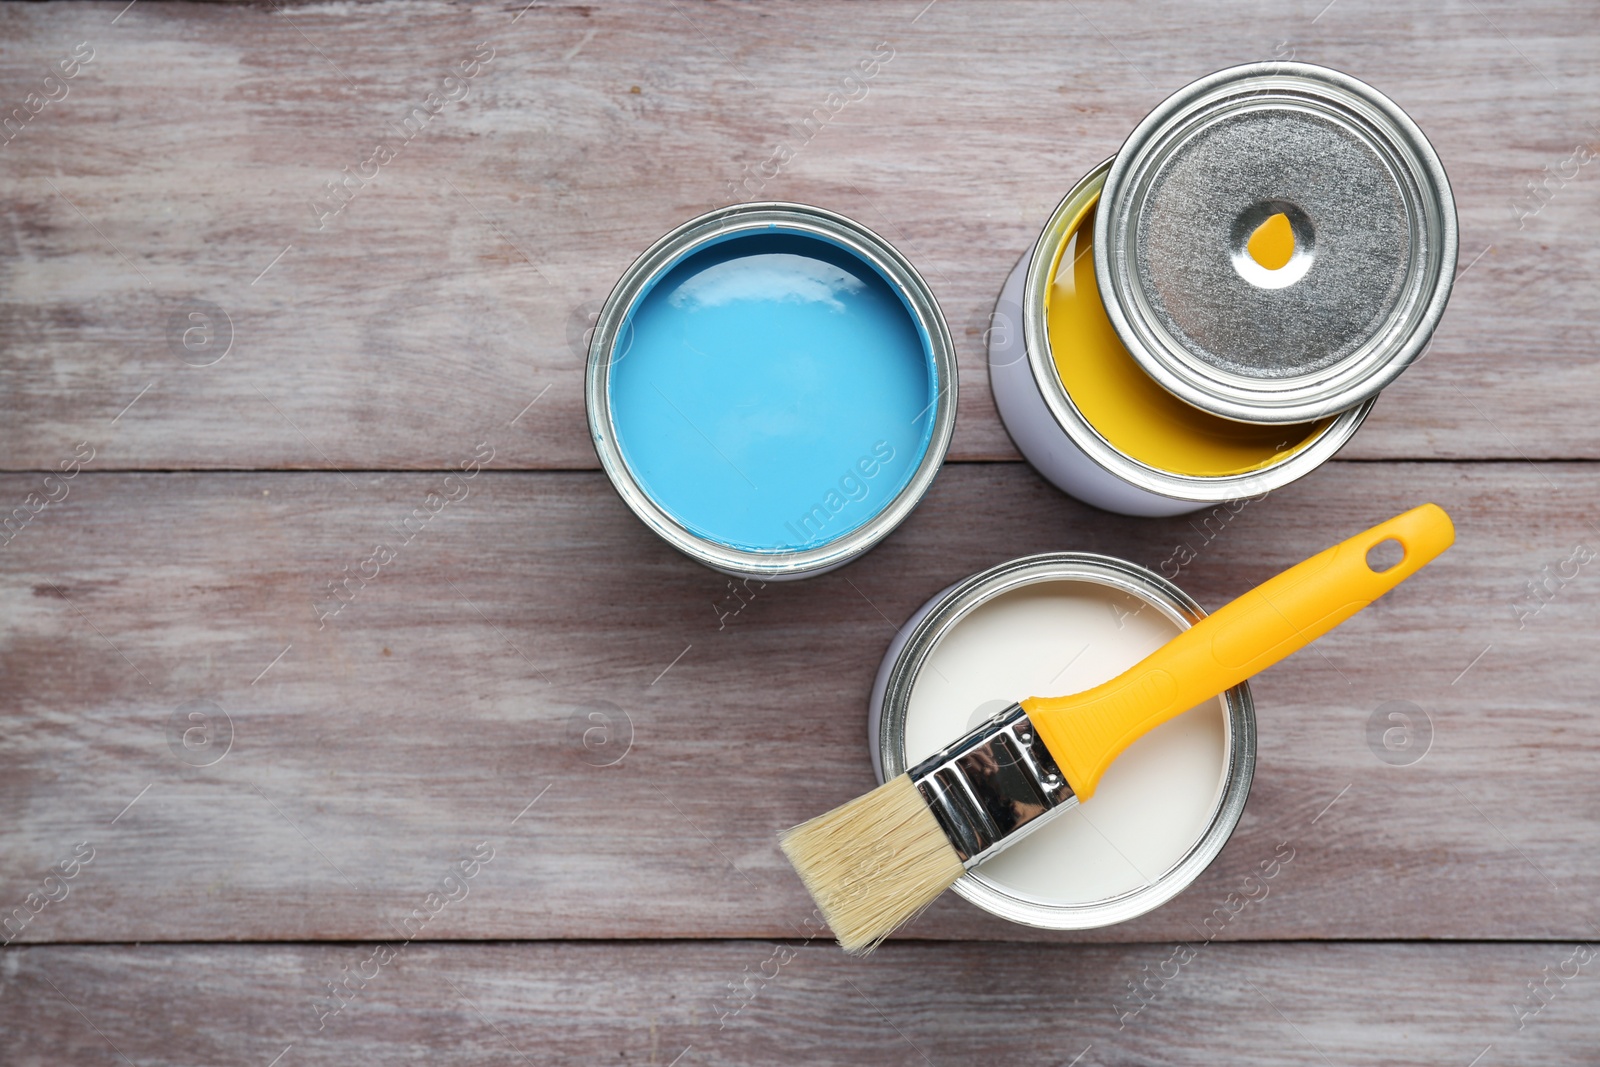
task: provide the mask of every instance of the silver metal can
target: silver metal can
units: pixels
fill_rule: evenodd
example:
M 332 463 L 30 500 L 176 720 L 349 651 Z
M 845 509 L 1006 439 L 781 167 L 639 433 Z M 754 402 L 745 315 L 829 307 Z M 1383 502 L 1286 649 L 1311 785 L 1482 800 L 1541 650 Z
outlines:
M 901 627 L 880 667 L 870 703 L 868 742 L 878 780 L 894 777 L 1006 705 L 1030 695 L 1080 691 L 1114 676 L 1205 615 L 1199 605 L 1166 579 L 1131 563 L 1096 554 L 1056 553 L 1014 559 L 957 583 L 930 600 Z M 1159 907 L 1194 881 L 1223 848 L 1242 814 L 1253 774 L 1256 744 L 1254 710 L 1247 682 L 1173 720 L 1137 741 L 1111 766 L 1091 800 L 1063 814 L 957 880 L 954 891 L 983 910 L 1012 921 L 1049 929 L 1087 929 L 1129 920 Z
M 681 225 L 657 241 L 625 271 L 599 313 L 589 352 L 585 385 L 587 416 L 598 459 L 624 502 L 653 531 L 688 556 L 720 572 L 750 578 L 785 580 L 823 573 L 860 556 L 896 528 L 927 492 L 947 452 L 956 419 L 957 377 L 953 341 L 933 293 L 908 260 L 876 233 L 844 216 L 815 207 L 775 202 L 738 205 L 715 210 Z M 784 528 L 795 533 L 769 538 L 718 537 L 664 501 L 641 474 L 639 453 L 630 454 L 611 389 L 634 345 L 633 316 L 657 284 L 694 256 L 742 247 L 738 242 L 789 241 L 803 251 L 810 249 L 841 271 L 839 285 L 886 285 L 884 300 L 897 300 L 921 346 L 927 389 L 909 408 L 919 408 L 906 431 L 910 461 L 900 459 L 893 478 L 876 474 L 896 461 L 897 449 L 883 440 L 874 444 L 866 426 L 862 442 L 829 470 L 838 484 L 818 484 Z M 660 389 L 663 406 L 677 413 L 708 447 L 736 470 L 755 495 L 761 487 L 729 458 L 726 440 L 719 446 L 717 429 L 700 426 Z M 744 347 L 752 361 L 766 357 L 786 339 L 768 333 Z M 724 285 L 748 286 L 749 271 L 722 276 Z M 762 403 L 786 398 L 775 386 L 759 394 Z M 837 521 L 844 507 L 869 501 L 871 506 Z M 834 283 L 823 277 L 801 280 L 824 286 Z M 829 444 L 816 435 L 819 450 Z M 819 300 L 837 295 L 825 290 Z

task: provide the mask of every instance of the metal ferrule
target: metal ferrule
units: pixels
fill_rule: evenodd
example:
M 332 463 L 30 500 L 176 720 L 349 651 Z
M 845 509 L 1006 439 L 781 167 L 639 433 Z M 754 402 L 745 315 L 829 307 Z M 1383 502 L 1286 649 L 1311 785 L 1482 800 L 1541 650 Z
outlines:
M 1075 807 L 1079 801 L 1020 705 L 1012 705 L 972 732 L 909 770 L 909 775 L 968 869 L 1018 840 L 1053 813 Z

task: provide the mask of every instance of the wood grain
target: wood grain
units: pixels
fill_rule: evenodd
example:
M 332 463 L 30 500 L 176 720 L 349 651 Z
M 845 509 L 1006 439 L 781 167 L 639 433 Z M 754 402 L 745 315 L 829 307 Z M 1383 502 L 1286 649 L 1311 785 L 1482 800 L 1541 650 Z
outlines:
M 850 960 L 831 946 L 793 942 L 411 945 L 383 968 L 372 962 L 372 945 L 30 947 L 8 954 L 0 994 L 15 1020 L 6 1037 L 11 1064 L 236 1063 L 333 1064 L 425 1061 L 434 1064 L 929 1064 L 1341 1063 L 1385 1065 L 1578 1063 L 1590 1060 L 1600 985 L 1573 944 L 1392 945 L 1304 943 L 1205 946 L 1184 964 L 1164 967 L 1175 946 L 1068 946 L 890 945 L 866 962 Z M 353 973 L 342 1009 L 332 1015 L 325 983 L 342 981 Z M 1578 976 L 1550 981 L 1540 1011 L 1526 986 L 1550 973 Z M 1149 976 L 1150 993 L 1139 1011 L 1126 986 Z
M 48 470 L 83 439 L 96 444 L 103 469 L 438 469 L 539 398 L 502 439 L 495 465 L 508 468 L 592 468 L 580 376 L 584 328 L 622 269 L 653 239 L 686 218 L 744 196 L 790 199 L 837 209 L 878 229 L 922 268 L 957 335 L 962 376 L 955 458 L 1014 458 L 989 396 L 981 337 L 1001 281 L 1061 195 L 1168 93 L 1214 68 L 1293 55 L 1369 78 L 1413 114 L 1444 158 L 1460 205 L 1462 276 L 1430 355 L 1394 386 L 1346 455 L 1355 458 L 1600 458 L 1600 425 L 1591 416 L 1600 374 L 1588 348 L 1598 320 L 1600 181 L 1570 158 L 1579 144 L 1594 148 L 1599 24 L 1585 3 L 1393 5 L 1210 5 L 1202 18 L 1181 5 L 900 3 L 769 8 L 726 3 L 304 5 L 219 6 L 141 2 L 0 6 L 0 108 L 18 107 L 78 41 L 96 57 L 3 148 L 0 243 L 0 466 Z M 494 59 L 335 216 L 324 219 L 312 204 L 486 40 Z M 894 56 L 836 113 L 829 96 L 883 42 Z M 782 144 L 796 153 L 779 175 L 729 193 Z M 1548 202 L 1525 199 L 1533 179 L 1549 183 Z
M 428 494 L 452 492 L 441 474 L 77 474 L 64 501 L 44 511 L 5 548 L 0 670 L 6 679 L 8 727 L 0 741 L 0 902 L 12 908 L 81 840 L 96 850 L 66 899 L 41 911 L 20 940 L 370 939 L 387 937 L 476 843 L 496 850 L 467 901 L 432 920 L 429 938 L 775 937 L 790 933 L 811 907 L 775 845 L 775 832 L 871 786 L 862 729 L 870 684 L 896 626 L 950 582 L 1005 559 L 1043 550 L 1102 550 L 1161 570 L 1180 544 L 1196 552 L 1179 582 L 1214 606 L 1330 542 L 1426 499 L 1455 516 L 1461 540 L 1441 561 L 1315 646 L 1256 679 L 1261 757 L 1251 801 L 1235 838 L 1194 889 L 1146 919 L 1075 938 L 1132 941 L 1183 937 L 1285 840 L 1298 855 L 1267 901 L 1226 931 L 1231 938 L 1588 938 L 1600 881 L 1600 787 L 1592 771 L 1600 743 L 1588 663 L 1600 628 L 1592 563 L 1520 621 L 1529 583 L 1599 537 L 1589 517 L 1600 474 L 1591 464 L 1338 464 L 1242 511 L 1222 527 L 1112 517 L 1072 502 L 1018 463 L 949 467 L 909 523 L 859 563 L 817 580 L 768 586 L 735 616 L 726 580 L 681 557 L 646 532 L 597 472 L 481 473 L 424 525 Z M 1367 746 L 1368 721 L 1382 703 L 1413 700 L 1432 721 L 1432 749 L 1414 766 L 1387 766 Z M 911 936 L 1035 940 L 1039 935 L 946 899 L 912 928 Z M 399 553 L 318 629 L 328 581 L 360 573 L 380 541 Z M 232 729 L 231 751 L 208 740 L 190 702 Z M 38 476 L 6 475 L 0 499 L 20 498 Z
M 0 1059 L 7 1063 L 1018 1063 L 1558 1063 L 1592 1059 L 1600 885 L 1600 723 L 1593 714 L 1596 640 L 1596 526 L 1600 183 L 1575 150 L 1595 151 L 1600 25 L 1584 3 L 1290 4 L 812 3 L 200 4 L 0 4 L 0 295 L 0 943 Z M 1397 99 L 1440 150 L 1460 206 L 1462 275 L 1430 353 L 1391 388 L 1339 462 L 1225 520 L 1126 520 L 1073 503 L 1018 462 L 989 397 L 982 338 L 999 284 L 1061 195 L 1171 90 L 1231 63 L 1294 57 L 1351 71 Z M 949 582 L 1011 557 L 1061 548 L 1106 552 L 1161 570 L 1213 607 L 1347 533 L 1429 498 L 1452 512 L 1461 538 L 1442 560 L 1317 645 L 1254 681 L 1261 741 L 1252 797 L 1233 840 L 1193 887 L 1145 919 L 1098 931 L 1057 935 L 998 922 L 950 896 L 865 963 L 830 948 L 774 841 L 776 832 L 871 785 L 862 721 L 878 661 L 902 619 Z M 923 270 L 952 324 L 962 383 L 952 463 L 905 526 L 864 560 L 818 580 L 759 588 L 749 602 L 647 533 L 594 468 L 581 400 L 585 330 L 620 271 L 653 239 L 688 217 L 747 196 L 818 203 L 875 227 Z M 1414 702 L 1432 737 L 1420 762 L 1392 766 L 1368 738 L 1373 717 L 1390 701 Z M 1209 942 L 1207 919 L 1286 845 L 1294 860 Z M 383 141 L 395 152 L 336 214 L 326 188 Z M 405 943 L 334 1015 L 327 988 Z M 433 91 L 454 94 L 413 138 L 394 131 Z M 63 97 L 34 105 L 64 58 L 87 50 Z M 845 75 L 886 48 L 893 56 L 845 103 Z M 782 145 L 795 157 L 768 180 L 749 178 Z

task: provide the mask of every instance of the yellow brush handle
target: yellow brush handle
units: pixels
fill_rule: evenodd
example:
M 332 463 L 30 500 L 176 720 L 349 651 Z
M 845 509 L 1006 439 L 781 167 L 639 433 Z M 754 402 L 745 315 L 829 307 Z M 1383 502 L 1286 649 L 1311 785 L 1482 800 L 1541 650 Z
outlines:
M 1083 693 L 1057 697 L 1031 697 L 1021 703 L 1079 799 L 1090 798 L 1107 766 L 1133 741 L 1182 712 L 1229 689 L 1312 642 L 1364 608 L 1446 550 L 1454 541 L 1454 528 L 1447 514 L 1435 504 L 1425 504 L 1361 533 L 1281 573 L 1196 623 L 1120 676 Z M 1367 565 L 1367 553 L 1386 540 L 1396 540 L 1405 551 L 1402 560 L 1380 574 Z

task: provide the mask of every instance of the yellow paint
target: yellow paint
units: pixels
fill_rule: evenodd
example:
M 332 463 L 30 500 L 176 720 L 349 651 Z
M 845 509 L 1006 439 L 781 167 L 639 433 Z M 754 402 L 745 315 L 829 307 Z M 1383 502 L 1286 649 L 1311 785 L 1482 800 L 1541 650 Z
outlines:
M 1090 426 L 1120 452 L 1148 466 L 1177 474 L 1214 478 L 1270 467 L 1310 444 L 1334 423 L 1332 418 L 1312 423 L 1261 425 L 1240 423 L 1206 413 L 1176 398 L 1147 376 L 1124 347 L 1110 322 L 1098 292 L 1092 253 L 1093 215 L 1098 196 L 1084 207 L 1057 253 L 1046 314 L 1053 361 L 1071 399 Z M 1070 269 L 1062 270 L 1061 257 L 1071 253 Z
M 1271 216 L 1256 229 L 1247 242 L 1247 252 L 1257 264 L 1268 270 L 1279 270 L 1288 263 L 1295 249 L 1294 233 L 1288 219 L 1281 211 Z

